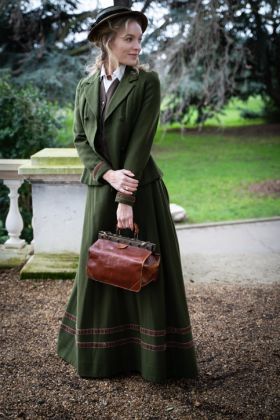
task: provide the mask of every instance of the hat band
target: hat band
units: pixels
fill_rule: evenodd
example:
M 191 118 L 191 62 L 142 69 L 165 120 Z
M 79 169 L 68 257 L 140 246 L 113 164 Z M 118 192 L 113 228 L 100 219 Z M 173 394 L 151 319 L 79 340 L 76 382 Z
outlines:
M 108 17 L 110 17 L 111 14 L 112 16 L 112 11 L 107 11 L 99 16 L 93 25 L 93 27 L 95 26 Z M 117 13 L 130 12 L 131 12 L 131 9 L 129 8 L 125 8 L 125 7 L 123 8 L 119 8 L 117 11 Z

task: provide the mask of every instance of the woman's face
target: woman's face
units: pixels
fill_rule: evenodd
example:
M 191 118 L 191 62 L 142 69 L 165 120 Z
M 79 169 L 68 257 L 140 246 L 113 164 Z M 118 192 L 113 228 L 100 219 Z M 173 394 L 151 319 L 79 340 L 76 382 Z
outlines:
M 135 21 L 130 21 L 127 26 L 127 28 L 124 27 L 119 30 L 116 36 L 110 45 L 112 51 L 119 63 L 125 65 L 134 66 L 138 63 L 139 55 L 141 50 L 142 32 L 141 26 Z

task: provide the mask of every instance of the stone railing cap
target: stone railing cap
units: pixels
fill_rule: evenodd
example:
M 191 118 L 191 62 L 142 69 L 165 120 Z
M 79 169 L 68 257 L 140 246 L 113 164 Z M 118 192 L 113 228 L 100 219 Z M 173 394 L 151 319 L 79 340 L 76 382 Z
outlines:
M 0 159 L 0 179 L 3 180 L 17 180 L 22 179 L 25 177 L 18 173 L 18 169 L 21 165 L 26 164 L 24 165 L 29 164 L 30 161 L 26 159 Z
M 53 174 L 60 175 L 81 174 L 84 166 L 81 161 L 75 148 L 45 148 L 31 156 L 31 160 L 26 165 L 22 165 L 19 169 L 19 174 L 28 175 L 55 175 Z
M 19 166 L 24 165 L 29 163 L 31 161 L 28 159 L 0 159 L 0 171 L 4 170 L 7 171 L 17 171 Z

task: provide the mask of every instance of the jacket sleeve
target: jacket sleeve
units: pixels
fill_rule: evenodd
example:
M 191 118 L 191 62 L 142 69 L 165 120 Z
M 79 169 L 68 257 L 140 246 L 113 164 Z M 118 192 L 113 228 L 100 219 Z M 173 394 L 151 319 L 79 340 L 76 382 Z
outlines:
M 81 115 L 80 99 L 82 79 L 78 84 L 76 91 L 74 114 L 73 132 L 74 134 L 74 144 L 77 150 L 79 156 L 85 167 L 91 171 L 92 176 L 94 180 L 101 182 L 105 182 L 102 177 L 103 177 L 104 173 L 111 169 L 110 165 L 105 161 L 100 158 L 95 152 L 90 145 L 86 137 L 83 126 Z
M 130 138 L 128 147 L 126 152 L 126 156 L 124 164 L 124 169 L 130 169 L 134 174 L 136 179 L 140 180 L 144 169 L 149 159 L 152 145 L 159 119 L 160 109 L 160 82 L 156 72 L 148 72 L 145 82 L 142 86 L 143 92 L 142 101 L 138 115 Z M 133 206 L 135 199 L 135 195 L 129 195 L 117 192 L 115 201 Z

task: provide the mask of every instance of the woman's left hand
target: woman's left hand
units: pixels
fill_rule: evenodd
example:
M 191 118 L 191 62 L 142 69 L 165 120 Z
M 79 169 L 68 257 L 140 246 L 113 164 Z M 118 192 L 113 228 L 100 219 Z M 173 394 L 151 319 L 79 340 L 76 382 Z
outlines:
M 120 203 L 118 204 L 117 213 L 117 224 L 118 228 L 124 229 L 127 228 L 131 229 L 133 232 L 134 227 L 133 222 L 133 210 L 132 206 L 126 204 Z

